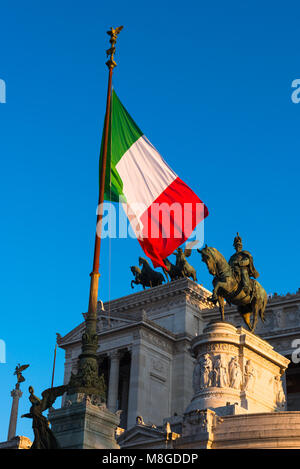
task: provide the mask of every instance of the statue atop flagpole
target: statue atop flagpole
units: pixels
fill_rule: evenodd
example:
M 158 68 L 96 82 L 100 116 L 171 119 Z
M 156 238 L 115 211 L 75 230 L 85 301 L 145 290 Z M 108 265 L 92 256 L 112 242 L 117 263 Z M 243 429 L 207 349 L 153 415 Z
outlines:
M 113 68 L 117 65 L 114 59 L 115 50 L 116 50 L 115 46 L 117 39 L 118 36 L 120 32 L 123 28 L 123 26 L 122 26 L 115 28 L 115 29 L 111 27 L 111 28 L 107 33 L 110 37 L 110 39 L 111 47 L 106 51 L 107 57 L 110 56 L 110 58 L 106 64 L 109 68 Z

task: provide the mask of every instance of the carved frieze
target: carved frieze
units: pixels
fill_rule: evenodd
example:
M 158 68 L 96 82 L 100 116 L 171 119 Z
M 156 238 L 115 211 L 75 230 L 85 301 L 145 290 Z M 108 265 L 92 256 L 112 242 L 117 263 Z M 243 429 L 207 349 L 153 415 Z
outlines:
M 150 344 L 154 345 L 160 349 L 165 351 L 169 353 L 172 353 L 173 349 L 173 345 L 169 342 L 157 334 L 151 332 L 143 328 L 142 328 L 137 331 L 135 331 L 134 336 L 135 339 L 139 338 L 144 340 Z
M 196 434 L 203 433 L 211 434 L 215 426 L 223 421 L 222 417 L 217 416 L 215 412 L 209 409 L 202 410 L 196 409 L 184 414 L 183 422 L 182 427 L 182 436 L 187 436 L 185 435 L 191 436 Z
M 229 364 L 228 369 L 229 385 L 234 389 L 240 390 L 242 385 L 243 377 L 243 375 L 241 367 L 237 356 L 233 356 L 230 361 Z
M 194 369 L 193 378 L 193 388 L 195 393 L 197 393 L 211 387 L 218 387 L 223 388 L 230 387 L 234 389 L 241 389 L 243 378 L 243 373 L 237 355 L 229 357 L 226 353 L 214 354 L 205 353 L 204 355 L 199 355 Z
M 243 390 L 252 392 L 254 391 L 254 387 L 257 376 L 257 372 L 250 359 L 248 359 L 245 365 L 244 373 L 244 377 Z

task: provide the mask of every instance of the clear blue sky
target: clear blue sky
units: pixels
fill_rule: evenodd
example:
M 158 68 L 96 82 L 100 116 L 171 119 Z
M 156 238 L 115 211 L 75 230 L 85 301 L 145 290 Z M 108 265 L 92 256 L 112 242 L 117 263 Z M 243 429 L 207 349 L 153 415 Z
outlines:
M 237 230 L 241 233 L 245 249 L 252 251 L 261 282 L 268 292 L 295 292 L 299 286 L 298 250 L 299 228 L 299 136 L 300 106 L 291 102 L 292 80 L 300 78 L 299 43 L 299 5 L 294 0 L 286 4 L 280 1 L 156 1 L 146 2 L 136 1 L 54 0 L 48 1 L 2 2 L 0 39 L 1 45 L 0 77 L 7 84 L 7 104 L 0 104 L 1 203 L 2 227 L 0 234 L 1 264 L 1 314 L 0 339 L 6 340 L 7 364 L 0 364 L 0 442 L 6 439 L 11 401 L 10 392 L 15 383 L 14 368 L 18 362 L 29 363 L 20 404 L 20 414 L 28 410 L 28 385 L 32 385 L 38 394 L 50 385 L 55 333 L 65 334 L 79 323 L 87 307 L 95 228 L 95 213 L 98 194 L 98 157 L 105 106 L 107 75 L 105 51 L 109 45 L 106 30 L 111 26 L 124 25 L 117 47 L 114 86 L 121 100 L 137 123 L 175 171 L 199 196 L 211 211 L 205 225 L 205 241 L 228 257 L 233 253 L 232 241 Z M 104 241 L 101 259 L 100 297 L 104 300 L 129 294 L 131 277 L 129 266 L 137 263 L 141 250 L 135 240 L 112 240 L 111 289 L 109 293 L 108 241 Z M 212 280 L 195 252 L 191 261 L 197 268 L 199 281 L 210 289 Z M 58 350 L 55 385 L 62 384 L 64 353 Z M 17 433 L 32 437 L 31 421 L 20 420 Z

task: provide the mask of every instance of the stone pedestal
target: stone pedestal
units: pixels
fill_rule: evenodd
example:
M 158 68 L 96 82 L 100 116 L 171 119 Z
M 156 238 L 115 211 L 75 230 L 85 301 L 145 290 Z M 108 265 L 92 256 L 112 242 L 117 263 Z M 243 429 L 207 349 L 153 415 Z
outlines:
M 105 404 L 97 402 L 97 399 L 84 394 L 79 393 L 66 397 L 64 406 L 60 409 L 49 409 L 49 420 L 51 424 L 51 428 L 55 435 L 59 443 L 63 449 L 119 449 L 119 445 L 116 443 L 115 432 L 120 420 L 120 412 L 114 413 L 108 410 Z
M 186 416 L 192 412 L 207 409 L 214 410 L 218 416 L 251 413 L 282 411 L 286 409 L 286 400 L 281 378 L 290 361 L 276 352 L 270 344 L 242 327 L 237 327 L 225 322 L 212 322 L 204 329 L 203 334 L 192 339 L 191 348 L 192 353 L 197 359 L 193 376 L 194 397 L 185 412 Z

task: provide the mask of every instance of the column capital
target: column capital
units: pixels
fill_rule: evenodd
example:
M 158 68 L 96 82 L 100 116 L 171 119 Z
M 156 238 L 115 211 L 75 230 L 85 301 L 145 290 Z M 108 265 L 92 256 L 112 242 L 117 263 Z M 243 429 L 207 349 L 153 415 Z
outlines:
M 19 389 L 13 389 L 11 392 L 11 397 L 16 398 L 16 397 L 21 398 L 23 394 L 21 390 Z

